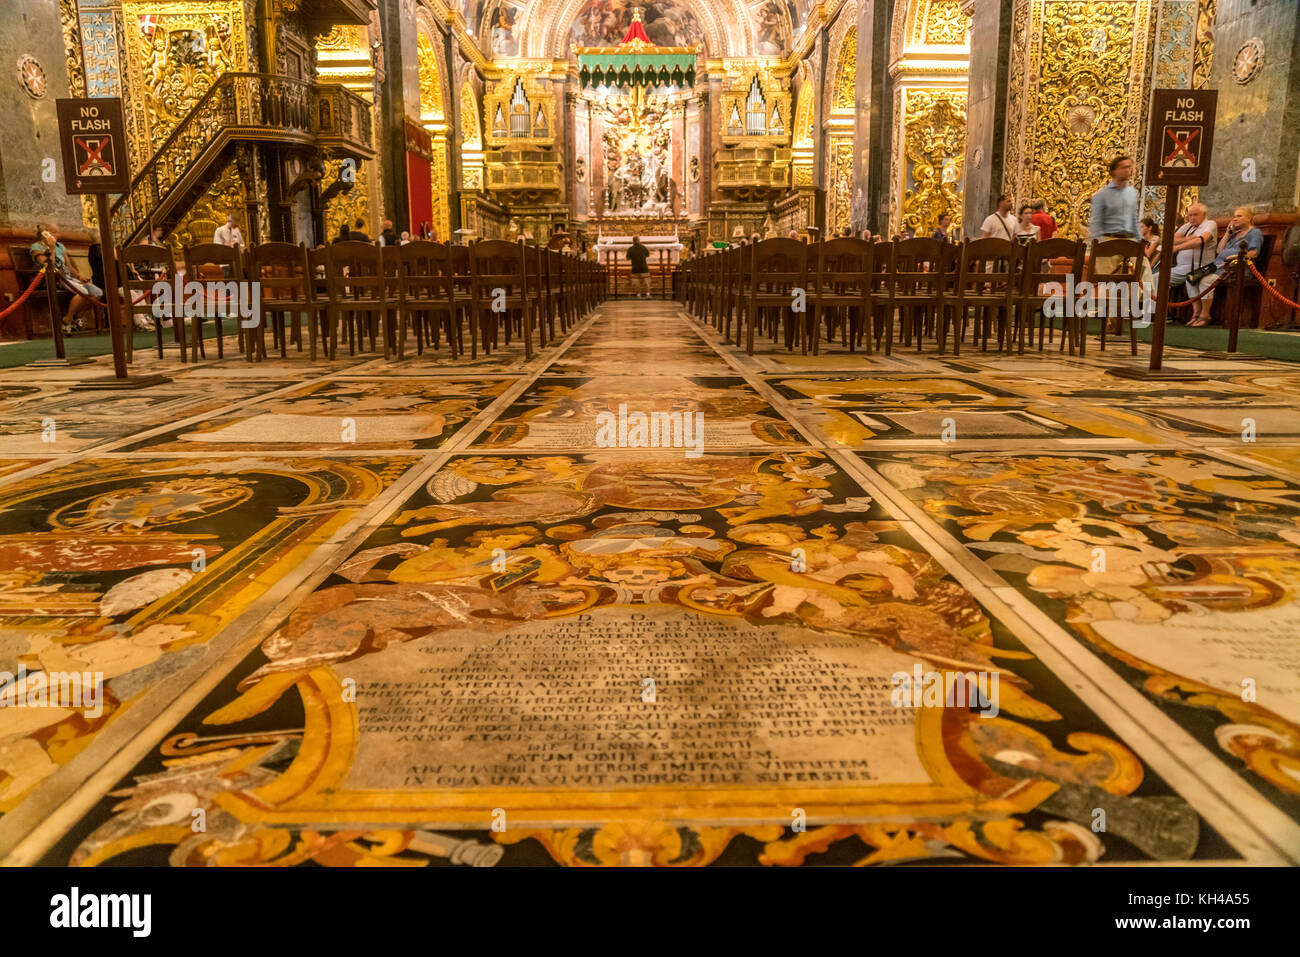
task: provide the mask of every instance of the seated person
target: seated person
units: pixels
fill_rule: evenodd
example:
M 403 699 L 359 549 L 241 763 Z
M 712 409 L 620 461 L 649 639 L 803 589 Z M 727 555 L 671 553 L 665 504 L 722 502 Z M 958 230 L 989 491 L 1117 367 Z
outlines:
M 1188 278 L 1191 273 L 1213 263 L 1217 230 L 1216 223 L 1206 215 L 1207 207 L 1198 201 L 1189 207 L 1186 222 L 1175 231 L 1173 244 L 1174 262 L 1171 271 L 1170 301 L 1175 302 L 1194 297 L 1218 280 L 1212 271 L 1195 282 Z M 1209 320 L 1210 304 L 1207 297 L 1198 301 L 1192 306 L 1193 316 L 1188 325 L 1205 325 Z
M 1215 258 L 1216 274 L 1226 281 L 1232 281 L 1235 272 L 1233 267 L 1237 258 L 1243 254 L 1249 259 L 1253 260 L 1258 256 L 1263 242 L 1262 232 L 1253 225 L 1253 209 L 1243 206 L 1236 208 L 1227 228 L 1218 243 Z M 1222 307 L 1215 311 L 1221 320 Z M 1215 295 L 1212 291 L 1206 300 L 1212 300 Z
M 37 231 L 39 238 L 30 245 L 30 252 L 36 265 L 42 266 L 52 258 L 57 280 L 63 287 L 72 291 L 73 295 L 62 321 L 63 333 L 69 333 L 82 326 L 82 315 L 93 309 L 95 299 L 101 299 L 104 294 L 100 287 L 82 279 L 74 264 L 68 259 L 64 245 L 58 241 L 58 228 L 53 224 L 38 224 Z
M 1221 273 L 1226 263 L 1244 253 L 1249 260 L 1257 257 L 1262 245 L 1263 239 L 1261 231 L 1253 225 L 1253 211 L 1248 207 L 1237 207 L 1225 232 L 1218 244 L 1215 263 Z

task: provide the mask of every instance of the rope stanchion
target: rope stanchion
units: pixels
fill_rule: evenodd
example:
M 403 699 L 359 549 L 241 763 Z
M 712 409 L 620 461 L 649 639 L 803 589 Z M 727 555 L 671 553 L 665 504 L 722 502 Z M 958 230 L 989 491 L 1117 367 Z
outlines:
M 33 279 L 26 290 L 7 308 L 0 312 L 0 319 L 6 318 L 20 307 L 35 291 L 37 287 L 42 280 L 48 266 L 43 266 Z

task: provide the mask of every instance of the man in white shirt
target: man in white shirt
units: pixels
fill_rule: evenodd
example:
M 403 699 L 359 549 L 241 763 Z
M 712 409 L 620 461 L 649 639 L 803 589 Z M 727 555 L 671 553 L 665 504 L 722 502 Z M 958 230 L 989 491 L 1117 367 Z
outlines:
M 237 224 L 234 213 L 229 213 L 226 222 L 214 231 L 213 242 L 230 247 L 245 245 L 242 234 Z
M 997 238 L 1015 241 L 1019 224 L 1016 216 L 1012 213 L 1013 199 L 1009 194 L 1002 194 L 999 198 L 997 210 L 986 217 L 981 226 L 981 238 Z
M 1207 207 L 1198 201 L 1189 207 L 1186 223 L 1179 227 L 1174 234 L 1174 263 L 1171 273 L 1171 302 L 1197 295 L 1208 289 L 1211 284 L 1217 281 L 1217 276 L 1212 272 L 1195 284 L 1188 280 L 1189 273 L 1214 261 L 1217 247 L 1217 227 L 1216 222 L 1207 218 Z M 1206 297 L 1193 305 L 1193 315 L 1188 325 L 1203 325 L 1209 322 L 1210 298 Z M 1186 290 L 1185 294 L 1175 294 L 1180 285 Z

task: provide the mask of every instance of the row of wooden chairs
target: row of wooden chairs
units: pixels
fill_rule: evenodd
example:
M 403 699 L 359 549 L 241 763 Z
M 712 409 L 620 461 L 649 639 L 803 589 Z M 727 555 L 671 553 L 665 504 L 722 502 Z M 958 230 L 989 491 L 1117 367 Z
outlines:
M 1141 242 L 1125 240 L 1094 241 L 1089 249 L 1083 242 L 1059 238 L 1023 244 L 996 237 L 953 244 L 926 237 L 876 244 L 857 238 L 839 238 L 811 244 L 792 239 L 771 239 L 709 253 L 679 265 L 675 285 L 677 297 L 702 321 L 709 321 L 728 339 L 752 354 L 756 335 L 765 334 L 789 348 L 818 354 L 823 337 L 834 343 L 837 332 L 845 348 L 892 353 L 896 330 L 900 345 L 921 347 L 928 337 L 945 353 L 949 339 L 955 355 L 968 335 L 986 351 L 992 333 L 1000 350 L 1021 352 L 1036 320 L 1039 350 L 1055 337 L 1055 312 L 1061 312 L 1061 350 L 1085 352 L 1089 310 L 1047 310 L 1043 305 L 1060 291 L 1048 285 L 1086 278 L 1102 289 L 1107 284 L 1142 284 L 1144 252 Z M 1128 322 L 1131 351 L 1138 353 L 1132 314 L 1101 319 L 1101 346 L 1104 350 L 1110 321 Z
M 303 351 L 302 320 L 306 320 L 309 359 L 316 361 L 318 345 L 329 359 L 335 359 L 341 334 L 350 354 L 382 347 L 384 358 L 405 358 L 408 337 L 413 332 L 417 356 L 427 344 L 438 350 L 445 339 L 452 358 L 464 353 L 464 327 L 468 325 L 472 359 L 520 338 L 527 358 L 546 345 L 565 333 L 605 297 L 605 267 L 562 252 L 501 240 L 486 240 L 463 246 L 421 241 L 386 247 L 360 242 L 342 242 L 316 248 L 273 242 L 249 248 L 204 244 L 184 248 L 183 288 L 193 281 L 216 284 L 197 310 L 185 310 L 183 301 L 172 308 L 172 328 L 183 361 L 205 357 L 204 323 L 214 323 L 218 358 L 224 357 L 224 321 L 230 313 L 222 286 L 227 283 L 257 283 L 260 301 L 258 320 L 246 328 L 236 319 L 239 347 L 249 361 L 266 358 L 265 330 L 270 327 L 281 357 L 286 357 L 290 338 Z M 137 317 L 157 317 L 160 280 L 176 289 L 177 267 L 170 250 L 153 244 L 121 248 L 117 257 L 129 324 Z M 164 356 L 163 321 L 155 322 L 159 358 Z M 127 336 L 129 362 L 133 337 Z

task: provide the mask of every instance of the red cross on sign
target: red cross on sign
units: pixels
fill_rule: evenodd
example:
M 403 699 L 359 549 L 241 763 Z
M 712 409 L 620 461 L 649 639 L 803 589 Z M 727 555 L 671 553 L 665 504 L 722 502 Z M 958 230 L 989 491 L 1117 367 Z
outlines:
M 74 155 L 78 177 L 105 176 L 111 177 L 116 175 L 116 168 L 112 135 L 96 135 L 94 136 L 74 136 L 73 141 Z
M 1172 142 L 1172 146 L 1162 159 L 1162 166 L 1176 168 L 1196 168 L 1199 164 L 1200 143 L 1198 141 L 1202 131 L 1201 126 L 1182 128 L 1166 128 L 1166 134 Z

